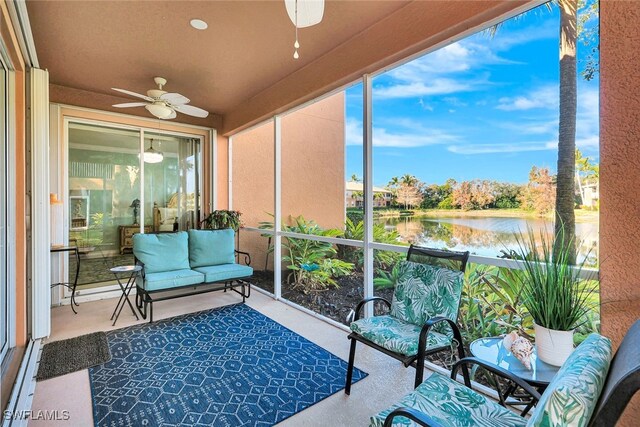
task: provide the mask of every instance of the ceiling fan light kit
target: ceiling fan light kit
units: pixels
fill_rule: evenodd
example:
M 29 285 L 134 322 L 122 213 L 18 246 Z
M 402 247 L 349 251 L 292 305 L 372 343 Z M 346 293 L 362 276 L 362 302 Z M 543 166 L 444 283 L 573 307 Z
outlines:
M 167 80 L 161 77 L 155 77 L 154 81 L 158 87 L 147 91 L 147 95 L 144 95 L 124 89 L 112 88 L 113 90 L 138 98 L 142 99 L 147 102 L 136 102 L 116 104 L 112 107 L 121 108 L 141 107 L 142 106 L 154 116 L 160 119 L 167 120 L 175 118 L 178 112 L 191 116 L 201 118 L 206 118 L 209 113 L 203 109 L 190 105 L 186 105 L 191 101 L 186 97 L 177 93 L 168 93 L 162 89 L 166 85 Z
M 158 118 L 163 119 L 167 119 L 173 112 L 173 110 L 162 103 L 154 103 L 145 105 L 145 109 L 146 109 L 153 115 Z
M 150 148 L 146 150 L 143 154 L 143 162 L 153 164 L 162 162 L 164 157 L 162 152 L 158 151 L 153 148 L 153 143 L 154 139 L 151 139 L 150 144 Z

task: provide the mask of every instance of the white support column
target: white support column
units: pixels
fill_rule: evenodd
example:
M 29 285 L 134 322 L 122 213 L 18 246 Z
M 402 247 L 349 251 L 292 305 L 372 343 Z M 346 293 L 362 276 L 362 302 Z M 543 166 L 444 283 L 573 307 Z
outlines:
M 56 193 L 59 199 L 64 200 L 64 181 L 62 165 L 62 152 L 67 145 L 59 140 L 60 131 L 59 127 L 60 119 L 60 108 L 59 104 L 51 104 L 49 110 L 50 125 L 49 130 L 50 139 L 49 152 L 49 192 Z M 65 276 L 67 260 L 67 252 L 51 254 L 51 283 L 69 282 Z M 64 297 L 64 287 L 58 286 L 51 289 L 51 302 L 54 306 L 59 305 Z M 68 239 L 68 233 L 63 233 L 65 240 Z M 63 225 L 65 216 L 63 212 Z
M 31 338 L 36 339 L 50 336 L 51 318 L 50 314 L 51 304 L 50 277 L 51 279 L 50 228 L 49 178 L 49 86 L 48 71 L 32 68 L 29 73 L 30 81 L 29 89 L 30 97 L 30 135 L 31 221 L 31 298 L 32 334 Z
M 211 147 L 210 154 L 210 170 L 209 175 L 210 177 L 209 182 L 210 192 L 209 196 L 210 200 L 209 207 L 209 211 L 217 210 L 218 181 L 218 154 L 217 131 L 216 129 L 212 129 L 209 133 L 210 142 L 209 146 Z M 204 175 L 201 170 L 199 175 Z
M 232 136 L 228 138 L 228 209 L 231 210 L 233 209 L 233 161 L 232 163 L 233 157 L 233 150 L 232 148 L 233 138 Z
M 145 166 L 144 157 L 145 147 L 144 140 L 145 138 L 144 133 L 144 129 L 140 129 L 140 154 L 139 158 L 140 166 L 140 187 L 139 192 L 140 196 L 139 198 L 140 202 L 138 219 L 140 227 L 140 233 L 144 233 L 144 212 L 145 196 L 144 192 L 145 182 Z
M 273 240 L 274 248 L 274 295 L 277 300 L 281 299 L 281 279 L 282 281 L 281 272 L 282 259 L 281 242 L 281 225 L 282 221 L 281 202 L 281 116 L 274 116 L 274 194 L 274 236 Z
M 363 76 L 363 151 L 364 217 L 364 298 L 374 297 L 373 279 L 374 267 L 373 259 L 374 257 L 374 251 L 370 244 L 373 242 L 373 196 L 372 139 L 372 77 L 367 74 Z M 373 304 L 367 304 L 365 310 L 365 316 L 369 317 L 373 315 Z

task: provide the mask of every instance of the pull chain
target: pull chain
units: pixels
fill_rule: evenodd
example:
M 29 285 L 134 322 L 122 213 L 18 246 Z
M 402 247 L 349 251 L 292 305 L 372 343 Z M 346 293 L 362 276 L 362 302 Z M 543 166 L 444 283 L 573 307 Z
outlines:
M 295 39 L 294 48 L 295 50 L 293 56 L 294 60 L 299 58 L 298 49 L 300 46 L 298 39 L 298 0 L 295 0 Z

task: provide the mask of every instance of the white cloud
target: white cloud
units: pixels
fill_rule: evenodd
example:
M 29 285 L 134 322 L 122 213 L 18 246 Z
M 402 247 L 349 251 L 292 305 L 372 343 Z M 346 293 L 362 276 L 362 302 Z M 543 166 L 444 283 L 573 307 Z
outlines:
M 576 146 L 586 151 L 599 151 L 599 94 L 596 87 L 591 87 L 587 88 L 578 86 L 578 103 L 576 123 Z
M 546 137 L 547 141 L 528 142 L 454 145 L 447 147 L 449 151 L 460 154 L 475 154 L 556 150 L 558 138 L 558 92 L 551 85 L 532 89 L 527 94 L 511 98 L 501 98 L 501 103 L 497 108 L 509 111 L 525 110 L 539 108 L 556 111 L 549 111 L 543 115 L 535 115 L 531 117 L 519 117 L 517 121 L 500 121 L 491 125 L 512 132 L 514 139 L 531 135 L 540 135 Z M 576 125 L 576 146 L 586 152 L 597 152 L 599 148 L 599 95 L 596 87 L 590 87 L 583 84 L 578 89 Z
M 501 122 L 494 125 L 522 135 L 548 135 L 557 141 L 558 135 L 558 123 L 559 93 L 556 86 L 543 86 L 534 89 L 523 95 L 510 98 L 501 98 L 496 108 L 507 111 L 520 111 L 532 109 L 540 109 L 553 110 L 543 118 L 530 119 L 522 118 L 516 122 Z M 596 87 L 590 87 L 583 84 L 578 87 L 576 126 L 576 146 L 581 149 L 597 151 L 599 144 L 599 95 Z
M 464 40 L 447 46 L 403 65 L 389 72 L 387 76 L 391 78 L 391 85 L 374 87 L 374 96 L 385 99 L 442 95 L 480 90 L 488 85 L 488 75 L 469 77 L 470 71 L 477 73 L 485 64 L 496 63 L 508 63 L 511 62 L 494 54 L 488 46 L 468 40 Z
M 495 108 L 506 111 L 517 111 L 535 109 L 557 109 L 559 92 L 558 87 L 554 85 L 546 85 L 534 89 L 530 91 L 527 94 L 514 97 L 503 97 L 498 100 L 498 104 Z
M 373 146 L 379 147 L 413 148 L 425 146 L 451 143 L 457 141 L 459 138 L 453 134 L 437 129 L 426 128 L 416 122 L 406 119 L 398 119 L 394 124 L 402 129 L 395 131 L 390 131 L 383 127 L 373 127 Z M 346 145 L 362 145 L 362 123 L 357 120 L 352 119 L 348 119 L 345 125 L 346 139 Z
M 363 141 L 363 131 L 362 122 L 351 118 L 347 118 L 345 125 L 345 145 L 362 145 Z
M 506 51 L 516 46 L 539 40 L 556 38 L 558 35 L 558 25 L 556 20 L 550 19 L 545 19 L 540 25 L 521 27 L 516 30 L 510 30 L 504 31 L 504 28 L 499 28 L 496 36 L 492 39 L 491 43 L 497 51 Z M 540 10 L 543 14 L 548 12 Z
M 450 105 L 454 107 L 464 107 L 468 106 L 468 103 L 466 102 L 461 101 L 458 97 L 444 97 L 442 100 Z
M 540 142 L 529 142 L 507 143 L 478 144 L 452 145 L 446 148 L 449 151 L 458 154 L 469 155 L 480 154 L 503 153 L 526 152 L 552 150 L 557 147 L 557 141 L 542 141 Z
M 548 134 L 552 135 L 557 134 L 558 126 L 558 117 L 549 120 L 539 119 L 530 119 L 522 118 L 516 122 L 506 122 L 502 121 L 494 124 L 495 126 L 514 132 L 526 135 L 539 135 Z
M 557 37 L 557 30 L 554 24 L 546 21 L 542 26 L 523 28 L 516 30 L 509 30 L 502 28 L 495 37 L 483 40 L 478 36 L 466 39 L 449 45 L 400 66 L 388 72 L 387 76 L 391 78 L 391 85 L 374 88 L 375 97 L 386 99 L 441 95 L 459 92 L 477 91 L 484 89 L 489 82 L 488 74 L 480 79 L 471 77 L 472 73 L 477 73 L 488 65 L 503 64 L 522 64 L 499 55 L 518 45 L 525 44 L 535 40 Z
M 375 97 L 379 99 L 402 98 L 439 95 L 463 92 L 467 92 L 473 90 L 474 86 L 472 82 L 457 81 L 453 79 L 443 78 L 438 78 L 427 81 L 413 81 L 406 83 L 395 84 L 387 86 L 374 87 L 373 92 Z
M 418 102 L 424 111 L 425 110 L 432 112 L 434 111 L 434 107 L 428 104 L 427 105 L 421 97 Z

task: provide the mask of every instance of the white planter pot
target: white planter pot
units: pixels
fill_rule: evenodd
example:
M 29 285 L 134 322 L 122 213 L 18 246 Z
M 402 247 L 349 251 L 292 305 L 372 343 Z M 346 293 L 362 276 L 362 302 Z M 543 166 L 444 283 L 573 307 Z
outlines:
M 535 342 L 537 353 L 537 357 L 544 362 L 554 366 L 561 366 L 573 351 L 573 337 L 574 331 L 560 331 L 550 329 L 534 324 L 535 330 Z

